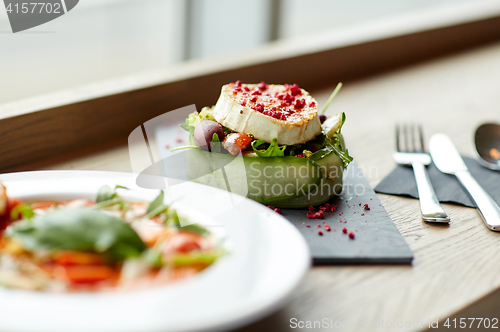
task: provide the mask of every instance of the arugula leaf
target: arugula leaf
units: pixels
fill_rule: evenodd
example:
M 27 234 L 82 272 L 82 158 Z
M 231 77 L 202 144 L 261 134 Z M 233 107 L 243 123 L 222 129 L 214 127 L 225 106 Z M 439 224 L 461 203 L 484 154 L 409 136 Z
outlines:
M 286 148 L 286 145 L 281 148 L 278 146 L 277 142 L 277 138 L 273 138 L 268 149 L 264 151 L 258 149 L 258 147 L 264 143 L 266 142 L 263 140 L 257 140 L 252 142 L 252 147 L 256 154 L 260 157 L 277 157 L 284 156 L 284 152 Z
M 120 197 L 119 196 L 116 191 L 118 189 L 124 189 L 128 190 L 128 188 L 123 186 L 117 185 L 116 185 L 114 190 L 109 187 L 108 185 L 103 185 L 98 191 L 97 196 L 95 202 L 99 203 L 111 200 L 115 198 Z
M 329 148 L 336 154 L 340 157 L 344 164 L 344 168 L 346 168 L 350 162 L 352 162 L 353 158 L 349 155 L 347 148 L 344 153 L 344 147 L 343 147 L 339 138 L 336 134 L 330 139 L 329 137 L 326 141 L 326 145 L 328 149 Z
M 337 131 L 337 133 L 340 133 L 343 126 L 346 120 L 346 117 L 345 112 L 342 112 L 342 120 L 340 125 Z
M 114 198 L 115 191 L 114 191 L 107 185 L 103 185 L 98 191 L 97 196 L 95 202 L 98 203 L 110 200 Z
M 150 203 L 146 212 L 146 218 L 151 218 L 159 214 L 168 210 L 168 206 L 163 203 L 164 199 L 164 192 L 160 190 L 160 194 Z
M 164 194 L 163 190 L 161 190 L 158 196 L 150 203 L 146 212 L 147 214 L 153 211 L 159 207 L 163 205 L 164 198 Z
M 9 228 L 7 235 L 19 241 L 29 251 L 45 250 L 52 251 L 67 250 L 102 253 L 106 254 L 109 260 L 113 262 L 121 261 L 127 258 L 139 256 L 147 247 L 130 226 L 123 220 L 95 210 L 87 209 L 68 209 L 54 212 L 46 216 L 23 220 L 15 223 Z
M 212 137 L 212 142 L 210 143 L 211 151 L 211 152 L 216 153 L 221 153 L 221 146 L 219 138 L 217 133 L 214 133 Z
M 340 157 L 344 165 L 345 169 L 351 161 L 352 162 L 353 158 L 349 154 L 346 148 L 344 153 L 344 148 L 338 136 L 339 130 L 332 138 L 328 138 L 326 135 L 322 134 L 323 135 L 317 139 L 325 146 L 311 155 L 308 159 L 317 160 L 321 159 L 327 156 L 331 153 L 335 153 L 336 155 Z
M 346 168 L 349 164 L 349 163 L 353 161 L 353 157 L 349 155 L 348 150 L 347 148 L 344 153 L 340 147 L 338 146 L 340 145 L 332 145 L 331 147 L 334 152 L 335 153 L 340 157 L 344 164 L 344 168 Z
M 205 236 L 209 235 L 209 231 L 203 227 L 197 224 L 190 224 L 185 226 L 181 226 L 179 217 L 176 210 L 172 209 L 167 212 L 167 221 L 166 223 L 168 227 L 172 227 L 176 228 L 180 230 L 188 231 L 200 234 L 200 235 Z

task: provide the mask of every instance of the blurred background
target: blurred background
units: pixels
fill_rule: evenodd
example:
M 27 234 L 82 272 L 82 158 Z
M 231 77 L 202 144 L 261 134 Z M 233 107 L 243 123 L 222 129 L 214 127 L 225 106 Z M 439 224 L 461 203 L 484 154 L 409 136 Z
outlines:
M 340 35 L 358 29 L 369 29 L 384 22 L 416 13 L 438 12 L 443 21 L 450 19 L 446 14 L 458 6 L 465 6 L 482 1 L 476 0 L 255 0 L 251 1 L 235 0 L 82 0 L 72 11 L 55 20 L 29 30 L 12 34 L 6 12 L 0 7 L 0 104 L 84 85 L 98 81 L 130 75 L 146 71 L 173 68 L 184 62 L 224 56 L 239 56 L 259 53 L 259 47 L 265 44 L 293 40 L 299 43 L 319 34 Z

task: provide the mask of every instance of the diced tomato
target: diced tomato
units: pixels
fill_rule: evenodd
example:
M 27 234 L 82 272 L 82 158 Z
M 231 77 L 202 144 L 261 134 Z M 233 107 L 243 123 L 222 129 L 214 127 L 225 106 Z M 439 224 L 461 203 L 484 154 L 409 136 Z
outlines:
M 54 262 L 60 265 L 86 265 L 99 264 L 103 264 L 104 262 L 101 256 L 97 254 L 91 253 L 72 251 L 60 251 L 56 253 L 54 258 Z
M 233 155 L 236 155 L 241 151 L 245 150 L 249 145 L 252 141 L 252 138 L 247 135 L 243 133 L 233 133 L 229 135 L 224 139 L 223 144 L 224 148 Z
M 63 267 L 64 269 L 68 280 L 74 283 L 82 284 L 85 283 L 92 283 L 106 280 L 112 278 L 116 276 L 115 270 L 111 267 L 104 265 L 68 265 Z
M 201 235 L 191 232 L 181 232 L 171 237 L 168 241 L 168 250 L 179 253 L 188 253 L 192 251 L 201 249 L 201 245 L 200 243 L 202 238 Z

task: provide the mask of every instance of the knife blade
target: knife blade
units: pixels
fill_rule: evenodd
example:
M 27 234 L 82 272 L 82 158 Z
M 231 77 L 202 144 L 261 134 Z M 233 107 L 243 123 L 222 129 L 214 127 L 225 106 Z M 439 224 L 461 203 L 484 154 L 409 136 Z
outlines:
M 496 231 L 500 231 L 500 208 L 496 203 L 483 189 L 470 173 L 462 158 L 449 137 L 443 134 L 435 134 L 430 138 L 429 148 L 431 156 L 436 167 L 443 173 L 455 175 L 474 201 L 479 211 L 486 226 L 491 230 Z

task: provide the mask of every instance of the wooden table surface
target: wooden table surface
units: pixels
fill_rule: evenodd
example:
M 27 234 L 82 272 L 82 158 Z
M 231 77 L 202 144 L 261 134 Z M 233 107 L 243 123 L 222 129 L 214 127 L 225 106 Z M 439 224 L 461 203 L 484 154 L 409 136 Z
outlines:
M 312 268 L 285 308 L 260 321 L 241 330 L 273 331 L 289 329 L 291 317 L 301 321 L 319 321 L 323 319 L 346 322 L 342 331 L 370 331 L 390 321 L 395 329 L 398 323 L 413 327 L 400 329 L 408 331 L 427 329 L 429 321 L 439 319 L 439 326 L 443 329 L 444 318 L 474 314 L 479 317 L 490 315 L 500 316 L 500 296 L 487 305 L 480 299 L 500 289 L 500 234 L 487 230 L 475 209 L 451 205 L 443 205 L 453 220 L 448 227 L 422 223 L 417 200 L 385 195 L 379 195 L 385 207 L 413 251 L 415 258 L 412 266 L 324 266 Z M 478 125 L 487 121 L 500 122 L 500 43 L 367 79 L 346 84 L 330 108 L 330 113 L 345 111 L 348 118 L 343 130 L 350 151 L 364 171 L 372 187 L 380 182 L 395 166 L 391 156 L 394 145 L 394 126 L 396 122 L 421 123 L 427 136 L 440 132 L 449 135 L 462 154 L 471 155 L 473 131 Z M 51 165 L 45 169 L 84 169 L 118 171 L 131 171 L 127 147 L 122 146 Z M 334 85 L 318 91 L 310 91 L 320 104 L 324 103 Z M 358 328 L 349 323 L 365 320 Z M 315 331 L 331 330 L 323 326 Z M 332 84 L 337 82 L 332 76 Z

